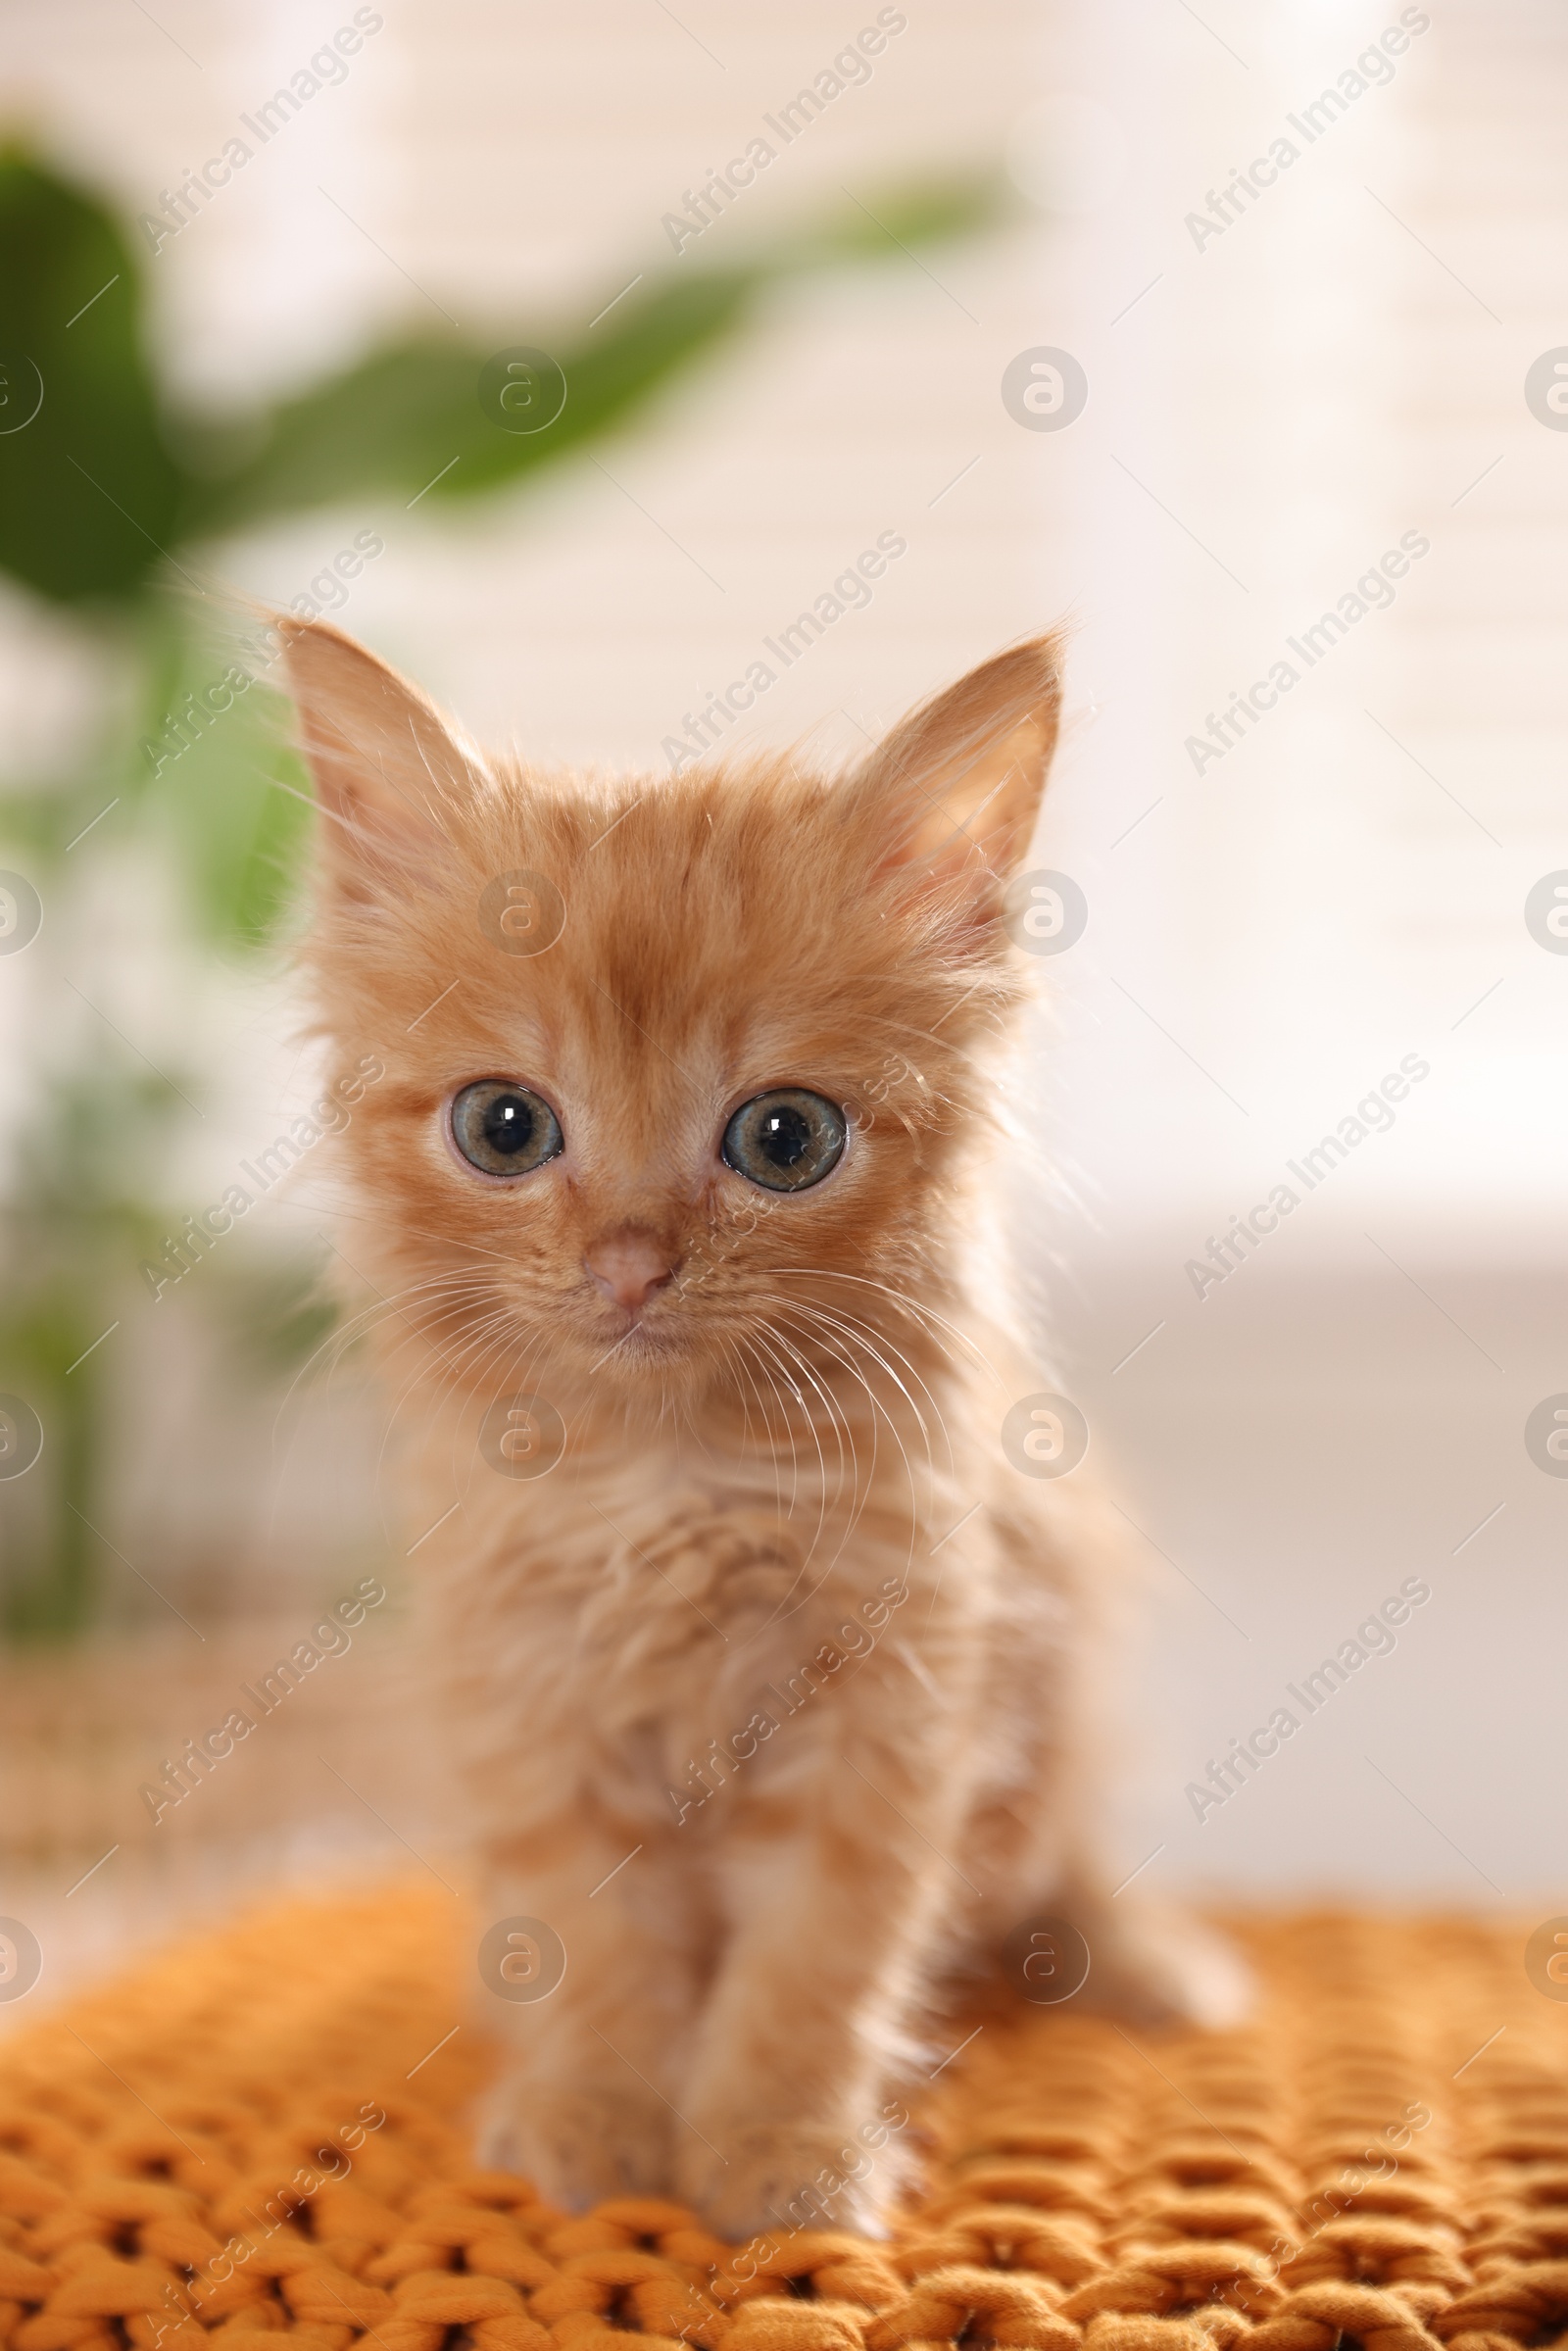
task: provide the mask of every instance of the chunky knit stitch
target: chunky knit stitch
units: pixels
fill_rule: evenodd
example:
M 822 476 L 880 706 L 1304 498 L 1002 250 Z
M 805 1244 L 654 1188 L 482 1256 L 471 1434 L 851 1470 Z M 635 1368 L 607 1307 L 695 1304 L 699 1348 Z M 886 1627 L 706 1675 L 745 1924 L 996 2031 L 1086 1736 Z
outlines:
M 963 2343 L 1089 2351 L 1503 2351 L 1568 2340 L 1568 2009 L 1537 1991 L 1523 1971 L 1524 1931 L 1477 1923 L 1313 1916 L 1244 1927 L 1262 1984 L 1255 2020 L 1236 2033 L 1149 2034 L 1069 2009 L 980 2009 L 952 2028 L 974 2038 L 910 2107 L 926 2159 L 926 2192 L 882 2244 L 827 2228 L 784 2229 L 743 2250 L 719 2243 L 675 2203 L 629 2197 L 569 2218 L 513 2176 L 473 2168 L 462 2122 L 489 2060 L 468 2001 L 478 1926 L 455 1898 L 403 1886 L 328 1907 L 293 1903 L 195 1943 L 18 2032 L 0 2046 L 0 2347 L 18 2351 L 587 2351 L 631 2336 L 717 2351 L 919 2351 Z

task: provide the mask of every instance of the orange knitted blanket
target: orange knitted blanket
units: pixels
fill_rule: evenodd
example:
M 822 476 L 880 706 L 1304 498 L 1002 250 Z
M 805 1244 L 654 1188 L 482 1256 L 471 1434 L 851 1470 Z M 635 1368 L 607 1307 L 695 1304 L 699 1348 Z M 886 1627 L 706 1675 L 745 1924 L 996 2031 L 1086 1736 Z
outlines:
M 1526 1978 L 1523 1933 L 1478 1923 L 1310 1916 L 1243 1928 L 1263 1981 L 1255 2021 L 1227 2035 L 1147 2034 L 1058 2009 L 990 2011 L 915 2110 L 928 2164 L 925 2197 L 884 2244 L 826 2229 L 785 2232 L 737 2252 L 670 2203 L 629 2198 L 573 2219 L 543 2204 L 523 2180 L 472 2168 L 460 2125 L 487 2057 L 466 2010 L 473 1926 L 459 1902 L 403 1886 L 333 1906 L 294 1903 L 173 1953 L 0 2044 L 0 2345 L 32 2351 L 598 2351 L 636 2337 L 719 2351 L 885 2351 L 984 2343 L 1072 2351 L 1502 2351 L 1568 2337 L 1568 2009 Z

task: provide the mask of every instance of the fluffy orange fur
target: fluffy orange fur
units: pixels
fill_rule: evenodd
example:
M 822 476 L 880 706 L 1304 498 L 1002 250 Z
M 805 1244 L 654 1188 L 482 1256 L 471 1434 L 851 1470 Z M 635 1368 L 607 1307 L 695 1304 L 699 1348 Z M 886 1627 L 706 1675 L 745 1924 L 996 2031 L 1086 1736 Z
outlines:
M 355 1256 L 389 1302 L 376 1323 L 412 1468 L 411 1530 L 442 1520 L 416 1555 L 493 1918 L 542 1920 L 564 1946 L 565 1975 L 547 1998 L 492 2003 L 513 2049 L 482 2125 L 486 2150 L 575 2205 L 620 2191 L 673 2189 L 735 2237 L 799 2214 L 813 2181 L 839 2220 L 873 2229 L 902 2183 L 898 2141 L 878 2119 L 895 2087 L 931 2070 L 922 2037 L 939 1984 L 1033 1911 L 1070 1912 L 1090 1939 L 1097 1986 L 1182 2010 L 1221 2001 L 1224 1971 L 1196 1944 L 1164 1942 L 1102 1883 L 1091 1826 L 1099 1603 L 1113 1554 L 1085 1481 L 1024 1478 L 999 1443 L 1006 1407 L 1037 1389 L 982 1241 L 1002 1061 L 1025 972 L 1004 927 L 1004 882 L 1029 843 L 1057 730 L 1060 653 L 1050 637 L 1012 648 L 911 715 L 852 772 L 831 776 L 772 755 L 612 781 L 487 760 L 416 690 L 328 625 L 288 623 L 289 667 L 322 816 L 313 964 L 339 1075 L 373 1053 L 385 1064 L 347 1138 L 362 1207 Z M 780 1088 L 806 1089 L 841 1109 L 849 1140 L 828 1175 L 799 1192 L 764 1188 L 723 1155 L 736 1107 Z M 453 1141 L 453 1097 L 485 1078 L 528 1089 L 559 1121 L 561 1151 L 514 1178 L 471 1166 Z M 521 871 L 532 935 L 497 931 L 496 890 Z M 511 1399 L 527 1440 L 509 1461 L 493 1437 Z

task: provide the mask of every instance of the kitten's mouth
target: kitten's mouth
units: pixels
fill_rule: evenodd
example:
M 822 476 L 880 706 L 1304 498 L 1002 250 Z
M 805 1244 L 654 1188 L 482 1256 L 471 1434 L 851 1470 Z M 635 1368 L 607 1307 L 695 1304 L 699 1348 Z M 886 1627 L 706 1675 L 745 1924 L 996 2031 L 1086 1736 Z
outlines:
M 646 1307 L 620 1308 L 597 1318 L 606 1341 L 597 1362 L 604 1363 L 668 1356 L 680 1350 L 680 1336 L 674 1319 L 666 1314 L 652 1313 Z

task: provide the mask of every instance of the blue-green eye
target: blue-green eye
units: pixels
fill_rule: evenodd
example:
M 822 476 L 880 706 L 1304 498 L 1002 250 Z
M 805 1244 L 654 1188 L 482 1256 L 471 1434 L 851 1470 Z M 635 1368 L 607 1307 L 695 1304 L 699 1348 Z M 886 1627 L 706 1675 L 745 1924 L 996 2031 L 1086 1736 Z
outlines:
M 783 1089 L 766 1093 L 742 1105 L 730 1119 L 723 1138 L 722 1154 L 726 1163 L 755 1184 L 773 1191 L 792 1192 L 806 1189 L 823 1179 L 840 1160 L 847 1139 L 847 1126 L 842 1110 L 825 1098 L 804 1089 Z
M 507 1081 L 485 1080 L 464 1087 L 453 1101 L 451 1114 L 452 1133 L 460 1152 L 475 1167 L 488 1174 L 506 1177 L 527 1173 L 563 1151 L 564 1140 L 558 1120 L 547 1102 L 528 1089 Z

